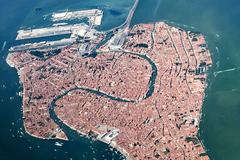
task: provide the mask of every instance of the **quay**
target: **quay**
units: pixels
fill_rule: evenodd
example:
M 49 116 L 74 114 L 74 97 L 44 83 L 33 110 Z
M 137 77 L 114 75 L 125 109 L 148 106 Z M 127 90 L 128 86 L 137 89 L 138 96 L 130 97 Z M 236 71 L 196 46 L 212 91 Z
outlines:
M 70 39 L 62 39 L 58 41 L 45 41 L 37 43 L 29 43 L 16 46 L 11 47 L 9 50 L 10 52 L 14 52 L 30 50 L 32 50 L 30 51 L 42 49 L 55 48 L 53 49 L 57 48 L 61 48 L 69 45 L 75 44 L 73 43 L 76 42 L 76 39 L 72 38 L 68 38 Z
M 83 31 L 83 32 L 87 30 L 88 28 L 88 26 L 84 24 L 75 24 L 73 25 L 57 26 L 42 28 L 37 29 L 19 30 L 17 35 L 16 40 L 21 40 L 35 38 L 47 37 L 51 36 L 60 35 L 70 34 L 74 32 L 75 31 Z
M 52 16 L 52 21 L 60 21 L 69 20 L 78 19 L 82 19 L 86 17 L 90 20 L 88 21 L 92 23 L 95 25 L 101 25 L 101 21 L 103 16 L 103 11 L 98 9 L 93 9 L 89 10 L 84 10 L 68 12 L 67 10 L 67 12 L 53 13 Z

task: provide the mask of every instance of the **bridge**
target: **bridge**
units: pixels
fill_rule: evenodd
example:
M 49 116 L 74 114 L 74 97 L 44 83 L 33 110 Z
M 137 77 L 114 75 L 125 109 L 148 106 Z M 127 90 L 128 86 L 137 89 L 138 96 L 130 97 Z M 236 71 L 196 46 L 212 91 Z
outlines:
M 106 34 L 110 33 L 114 33 L 114 36 L 110 39 L 108 43 L 108 48 L 109 46 L 110 50 L 119 50 L 122 46 L 123 45 L 128 34 L 131 21 L 135 11 L 138 5 L 139 1 L 140 0 L 135 0 L 134 4 L 129 13 L 124 23 L 119 26 L 107 31 Z
M 115 32 L 117 30 L 122 28 L 122 30 L 129 29 L 130 24 L 135 11 L 138 5 L 139 1 L 140 0 L 135 0 L 134 4 L 129 13 L 125 21 L 123 22 L 125 23 L 123 23 L 119 26 L 113 28 L 107 31 L 106 32 L 106 33 Z

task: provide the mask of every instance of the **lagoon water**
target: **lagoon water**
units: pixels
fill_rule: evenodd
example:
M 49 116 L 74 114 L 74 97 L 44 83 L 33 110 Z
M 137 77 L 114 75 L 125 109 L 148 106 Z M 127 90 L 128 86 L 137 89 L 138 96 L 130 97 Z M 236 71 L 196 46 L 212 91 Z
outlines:
M 236 0 L 141 0 L 133 18 L 132 25 L 139 23 L 150 23 L 156 21 L 165 21 L 173 25 L 176 25 L 189 30 L 196 30 L 201 32 L 206 36 L 214 61 L 214 65 L 209 73 L 208 84 L 203 109 L 203 114 L 200 129 L 200 135 L 211 159 L 218 160 L 240 160 L 240 154 L 240 80 L 240 44 L 240 1 Z M 70 9 L 75 9 L 100 8 L 104 10 L 104 15 L 103 24 L 99 29 L 104 30 L 121 24 L 126 16 L 133 3 L 132 0 L 50 0 L 43 0 L 39 1 L 35 0 L 1 0 L 0 4 L 0 111 L 0 124 L 1 128 L 0 137 L 0 160 L 31 159 L 41 160 L 44 159 L 90 159 L 122 159 L 121 155 L 110 148 L 105 144 L 84 138 L 77 138 L 67 142 L 56 140 L 43 140 L 32 137 L 24 133 L 22 127 L 21 98 L 16 94 L 22 90 L 15 69 L 11 68 L 6 64 L 5 59 L 8 53 L 7 49 L 18 42 L 15 41 L 16 31 L 21 27 L 37 27 L 49 25 L 48 14 L 55 11 Z M 56 142 L 63 143 L 62 147 L 55 145 Z M 35 11 L 35 8 L 42 8 L 42 11 Z M 6 47 L 2 49 L 2 46 L 6 40 Z M 43 16 L 47 18 L 44 22 Z

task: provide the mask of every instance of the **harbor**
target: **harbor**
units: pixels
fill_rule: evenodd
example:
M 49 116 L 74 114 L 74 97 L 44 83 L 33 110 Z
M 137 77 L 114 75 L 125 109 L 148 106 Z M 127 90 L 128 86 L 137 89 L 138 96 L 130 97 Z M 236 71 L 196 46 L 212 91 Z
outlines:
M 54 23 L 52 26 L 48 27 L 29 29 L 22 29 L 17 32 L 16 40 L 20 41 L 21 40 L 30 40 L 40 38 L 58 36 L 65 35 L 69 35 L 69 38 L 62 39 L 53 41 L 45 41 L 37 42 L 22 44 L 16 46 L 12 46 L 9 50 L 9 52 L 32 51 L 39 51 L 49 49 L 49 50 L 54 49 L 58 49 L 74 44 L 78 44 L 78 49 L 79 55 L 85 56 L 86 55 L 90 55 L 92 51 L 96 46 L 100 37 L 101 40 L 104 36 L 104 33 L 98 31 L 94 29 L 96 25 L 97 26 L 101 24 L 102 19 L 103 15 L 103 11 L 98 9 L 93 9 L 89 10 L 72 11 L 53 13 L 51 16 L 53 22 L 63 21 L 67 21 L 75 19 L 79 19 L 88 18 L 89 25 L 85 23 L 69 24 L 65 22 Z

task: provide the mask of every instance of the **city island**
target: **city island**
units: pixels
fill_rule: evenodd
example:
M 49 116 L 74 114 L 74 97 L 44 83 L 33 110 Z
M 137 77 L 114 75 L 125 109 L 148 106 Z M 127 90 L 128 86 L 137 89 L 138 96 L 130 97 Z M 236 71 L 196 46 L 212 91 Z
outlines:
M 107 143 L 118 150 L 128 159 L 144 159 L 205 160 L 209 158 L 198 135 L 199 126 L 206 85 L 207 72 L 212 63 L 211 56 L 204 37 L 201 33 L 183 30 L 177 27 L 171 26 L 164 22 L 158 22 L 150 24 L 138 24 L 130 28 L 129 24 L 137 5 L 138 1 L 136 1 L 125 23 L 111 30 L 104 32 L 97 31 L 94 27 L 101 24 L 103 12 L 97 9 L 64 13 L 53 14 L 53 22 L 67 19 L 87 17 L 90 25 L 84 24 L 67 25 L 59 23 L 51 27 L 39 29 L 23 30 L 18 31 L 17 40 L 71 33 L 71 38 L 54 41 L 27 44 L 11 47 L 7 60 L 8 64 L 17 69 L 23 89 L 23 118 L 25 131 L 33 136 L 44 139 L 58 139 L 69 140 L 69 135 L 65 133 L 60 124 L 64 124 L 81 135 Z

